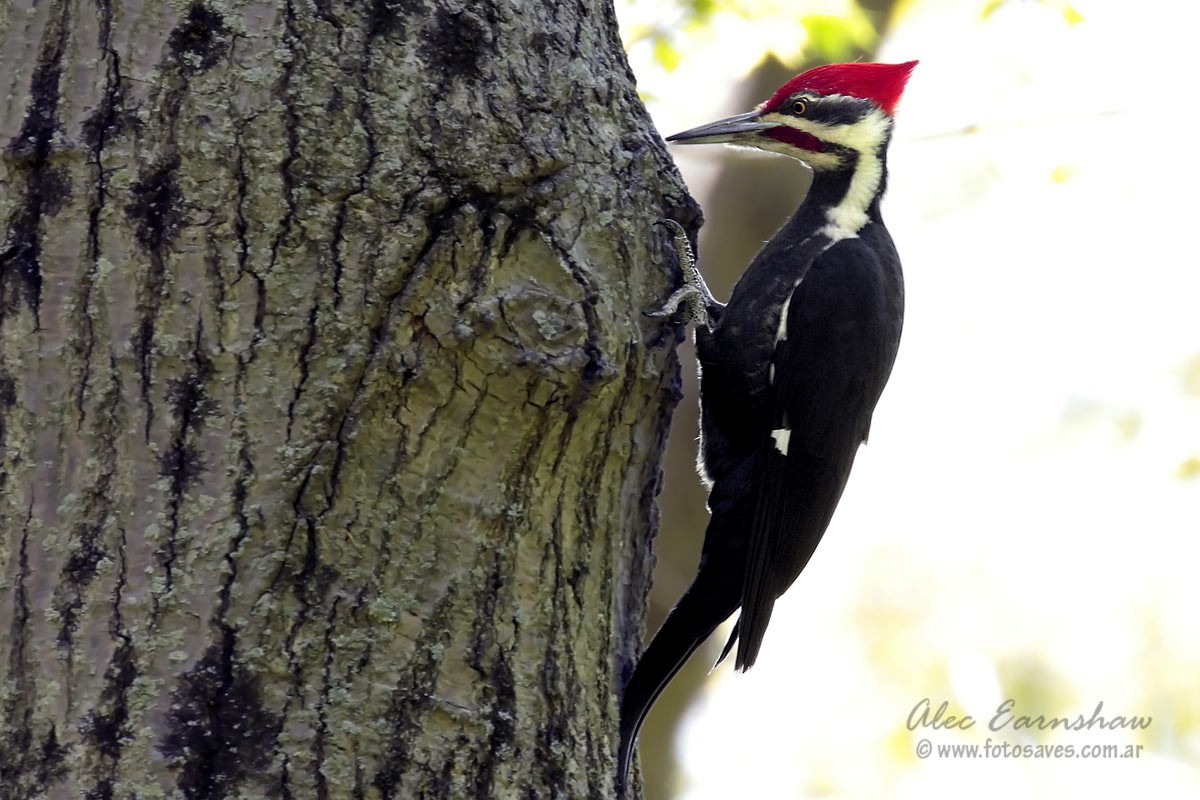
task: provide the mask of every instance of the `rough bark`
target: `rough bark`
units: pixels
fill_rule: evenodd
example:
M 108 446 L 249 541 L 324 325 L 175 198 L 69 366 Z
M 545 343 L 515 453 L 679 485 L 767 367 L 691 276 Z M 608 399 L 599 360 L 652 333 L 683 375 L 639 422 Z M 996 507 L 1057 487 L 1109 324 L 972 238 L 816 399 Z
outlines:
M 651 225 L 661 215 L 692 222 L 696 213 L 636 97 L 609 8 L 589 2 L 487 3 L 422 0 L 198 2 L 30 0 L 0 7 L 0 77 L 6 97 L 0 128 L 0 758 L 0 798 L 606 797 L 612 794 L 616 693 L 639 640 L 664 436 L 678 391 L 677 330 L 642 316 L 678 274 L 667 234 Z

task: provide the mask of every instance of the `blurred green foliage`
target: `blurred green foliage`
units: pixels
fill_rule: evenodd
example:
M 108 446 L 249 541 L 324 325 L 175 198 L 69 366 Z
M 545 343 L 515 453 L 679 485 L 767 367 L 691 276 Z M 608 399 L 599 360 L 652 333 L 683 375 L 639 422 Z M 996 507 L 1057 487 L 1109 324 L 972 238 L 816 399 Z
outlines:
M 734 19 L 754 25 L 756 30 L 784 34 L 764 38 L 763 56 L 773 56 L 786 63 L 797 63 L 801 57 L 814 61 L 837 61 L 852 60 L 873 49 L 879 37 L 879 24 L 857 0 L 817 0 L 799 3 L 782 0 L 681 0 L 672 4 L 651 0 L 624 0 L 623 5 L 636 13 L 622 16 L 647 20 L 623 26 L 624 43 L 627 50 L 646 42 L 650 43 L 656 63 L 671 72 L 694 50 L 693 41 L 720 29 L 722 21 Z M 790 36 L 786 32 L 796 28 L 804 35 Z M 653 10 L 662 9 L 662 14 L 644 13 Z
M 1065 0 L 1038 0 L 1043 4 L 1056 7 L 1068 25 L 1074 25 L 1084 20 L 1083 15 L 1070 3 Z M 987 0 L 983 8 L 982 15 L 985 19 L 990 16 L 996 11 L 1007 4 L 1019 0 Z

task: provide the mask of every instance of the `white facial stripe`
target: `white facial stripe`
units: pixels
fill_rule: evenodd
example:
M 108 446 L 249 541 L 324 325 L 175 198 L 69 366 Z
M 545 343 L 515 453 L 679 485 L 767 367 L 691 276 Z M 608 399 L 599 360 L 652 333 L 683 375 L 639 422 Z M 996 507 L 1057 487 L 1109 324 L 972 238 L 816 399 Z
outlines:
M 810 134 L 826 142 L 845 147 L 861 152 L 876 152 L 887 136 L 891 127 L 891 119 L 880 109 L 874 108 L 865 116 L 853 124 L 832 125 L 776 112 L 765 115 L 762 120 L 776 124 L 785 125 Z M 839 95 L 829 95 L 835 98 Z
M 834 242 L 855 237 L 868 221 L 867 209 L 877 193 L 884 171 L 878 154 L 891 129 L 892 119 L 880 109 L 874 107 L 863 118 L 852 124 L 833 125 L 774 112 L 763 116 L 764 121 L 787 126 L 815 137 L 827 143 L 853 150 L 857 155 L 857 163 L 846 194 L 840 203 L 826 211 L 827 224 L 820 232 Z M 755 135 L 754 147 L 791 156 L 805 162 L 814 170 L 832 170 L 842 166 L 842 158 L 834 152 L 813 152 L 760 135 Z M 786 337 L 786 324 L 782 319 L 777 341 Z
M 845 197 L 837 206 L 828 209 L 826 216 L 828 224 L 820 231 L 834 241 L 854 237 L 868 222 L 867 208 L 876 195 L 883 174 L 882 164 L 877 153 L 890 132 L 891 119 L 879 109 L 873 109 L 857 122 L 847 125 L 831 125 L 779 114 L 767 115 L 771 120 L 817 137 L 823 141 L 851 149 L 857 153 L 857 164 Z M 804 153 L 806 161 L 811 155 L 833 155 Z M 815 168 L 820 167 L 814 158 L 811 164 Z
M 755 149 L 769 151 L 792 157 L 802 161 L 814 169 L 832 170 L 841 165 L 841 159 L 836 154 L 807 151 L 801 150 L 795 146 L 763 136 L 758 136 L 753 142 L 747 144 Z

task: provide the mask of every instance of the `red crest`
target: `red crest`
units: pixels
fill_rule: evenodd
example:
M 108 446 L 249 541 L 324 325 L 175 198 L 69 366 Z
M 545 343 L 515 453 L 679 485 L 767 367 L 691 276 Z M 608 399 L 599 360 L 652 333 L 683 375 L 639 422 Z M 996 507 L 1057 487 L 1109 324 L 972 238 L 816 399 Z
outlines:
M 806 90 L 822 95 L 837 94 L 871 100 L 889 115 L 894 115 L 895 109 L 911 72 L 918 62 L 914 61 L 898 64 L 862 63 L 832 64 L 815 67 L 790 80 L 760 107 L 763 112 L 777 111 L 790 96 L 799 91 Z

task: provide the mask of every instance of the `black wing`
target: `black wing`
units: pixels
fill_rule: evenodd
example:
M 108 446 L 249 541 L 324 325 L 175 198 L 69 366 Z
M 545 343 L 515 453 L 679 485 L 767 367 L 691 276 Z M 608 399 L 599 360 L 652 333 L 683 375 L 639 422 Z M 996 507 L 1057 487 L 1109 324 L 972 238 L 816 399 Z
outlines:
M 836 243 L 817 258 L 793 288 L 785 307 L 785 325 L 780 325 L 771 365 L 772 428 L 764 432 L 757 464 L 756 495 L 751 516 L 735 668 L 743 671 L 754 664 L 776 598 L 784 592 L 806 566 L 831 518 L 845 486 L 858 447 L 866 438 L 872 413 L 891 368 L 900 333 L 895 304 L 888 299 L 889 283 L 878 257 L 857 238 Z

